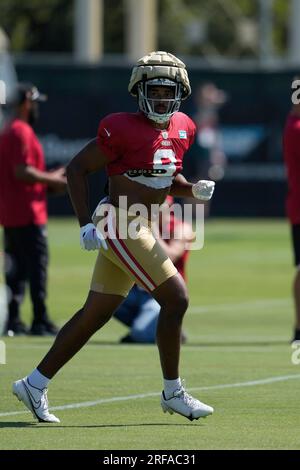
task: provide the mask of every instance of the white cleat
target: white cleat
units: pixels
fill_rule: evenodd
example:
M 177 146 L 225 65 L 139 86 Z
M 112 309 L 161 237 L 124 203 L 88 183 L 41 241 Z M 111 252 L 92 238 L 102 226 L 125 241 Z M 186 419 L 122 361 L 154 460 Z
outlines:
M 28 379 L 25 376 L 25 378 L 17 381 L 13 383 L 12 391 L 14 395 L 18 398 L 18 400 L 23 402 L 26 407 L 31 411 L 34 417 L 38 419 L 39 422 L 58 423 L 61 421 L 54 415 L 49 413 L 48 405 L 47 390 L 46 388 L 42 389 L 42 390 L 32 386 L 28 383 Z
M 177 413 L 187 418 L 191 421 L 195 419 L 204 418 L 214 412 L 213 408 L 205 404 L 194 398 L 186 392 L 182 385 L 181 389 L 176 390 L 170 398 L 166 399 L 165 395 L 163 390 L 161 397 L 161 405 L 164 413 L 169 412 L 170 414 Z

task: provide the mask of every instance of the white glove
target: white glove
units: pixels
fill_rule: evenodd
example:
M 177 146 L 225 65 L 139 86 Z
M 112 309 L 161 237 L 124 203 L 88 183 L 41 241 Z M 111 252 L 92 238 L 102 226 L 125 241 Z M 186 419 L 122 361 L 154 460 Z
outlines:
M 210 200 L 213 194 L 215 187 L 215 182 L 206 180 L 200 180 L 192 186 L 192 192 L 195 198 L 200 199 L 206 201 Z
M 106 251 L 107 249 L 107 245 L 105 240 L 103 236 L 97 229 L 94 224 L 90 223 L 89 223 L 80 228 L 80 244 L 82 248 L 89 251 L 98 249 L 102 246 Z

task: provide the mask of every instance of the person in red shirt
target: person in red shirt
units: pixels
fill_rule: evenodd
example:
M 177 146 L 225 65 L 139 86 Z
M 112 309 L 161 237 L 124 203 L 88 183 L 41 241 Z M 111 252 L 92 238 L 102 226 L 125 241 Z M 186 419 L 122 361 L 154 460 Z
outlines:
M 293 285 L 293 291 L 295 307 L 295 327 L 293 341 L 300 341 L 300 105 L 295 104 L 293 107 L 287 119 L 284 131 L 283 140 L 284 161 L 286 166 L 288 186 L 288 192 L 286 202 L 286 211 L 291 227 L 292 239 L 294 255 L 294 261 L 296 268 L 296 273 Z
M 120 339 L 121 343 L 156 343 L 156 332 L 160 309 L 159 303 L 143 288 L 135 285 L 131 290 L 126 299 L 114 313 L 115 318 L 130 328 L 130 332 Z M 188 223 L 176 218 L 170 208 L 174 203 L 174 198 L 168 195 L 165 202 L 162 206 L 159 215 L 159 241 L 163 246 L 165 251 L 185 281 L 186 281 L 186 265 L 189 253 L 189 244 L 193 238 L 193 233 L 192 228 Z M 169 238 L 164 239 L 161 235 L 163 227 L 167 227 L 167 233 L 170 234 Z M 181 339 L 182 343 L 186 342 L 186 335 L 182 330 Z M 178 237 L 177 232 L 180 226 L 182 232 Z
M 46 191 L 48 186 L 57 192 L 67 186 L 63 168 L 52 172 L 46 171 L 43 150 L 32 127 L 38 117 L 38 103 L 46 99 L 33 84 L 19 83 L 15 91 L 13 106 L 13 116 L 4 128 L 0 135 L 0 225 L 4 227 L 5 276 L 8 292 L 8 318 L 5 331 L 9 336 L 27 333 L 27 328 L 20 318 L 20 307 L 24 297 L 26 280 L 29 280 L 31 297 L 33 308 L 33 318 L 30 333 L 35 335 L 56 334 L 58 329 L 51 321 L 48 315 L 45 302 L 48 258 L 47 237 L 46 233 L 47 211 Z
M 84 250 L 99 250 L 88 295 L 83 307 L 75 314 L 59 332 L 52 347 L 32 373 L 13 383 L 13 392 L 39 421 L 59 422 L 58 418 L 49 412 L 47 396 L 47 386 L 56 373 L 79 351 L 92 335 L 108 321 L 135 283 L 145 288 L 161 306 L 157 329 L 157 340 L 163 377 L 163 391 L 161 395 L 161 406 L 164 412 L 177 413 L 191 420 L 213 414 L 213 409 L 187 393 L 179 374 L 180 343 L 183 317 L 188 305 L 187 289 L 182 277 L 155 236 L 150 213 L 155 212 L 169 194 L 180 197 L 194 197 L 207 202 L 214 192 L 214 181 L 199 181 L 194 184 L 187 182 L 181 174 L 183 156 L 193 141 L 195 133 L 195 125 L 189 117 L 179 111 L 181 101 L 190 95 L 191 90 L 185 64 L 175 56 L 163 51 L 155 51 L 141 58 L 133 69 L 129 85 L 129 92 L 137 98 L 139 111 L 135 113 L 119 113 L 109 115 L 100 122 L 98 136 L 90 142 L 74 157 L 67 167 L 67 176 L 69 192 L 80 227 L 80 243 Z M 107 202 L 101 201 L 92 217 L 88 203 L 87 174 L 106 168 L 109 178 L 109 194 Z

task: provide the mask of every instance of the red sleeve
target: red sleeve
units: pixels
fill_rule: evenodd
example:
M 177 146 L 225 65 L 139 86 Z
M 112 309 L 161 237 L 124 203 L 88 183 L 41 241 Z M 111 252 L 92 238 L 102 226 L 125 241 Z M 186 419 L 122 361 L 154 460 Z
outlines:
M 120 141 L 121 139 L 120 131 L 118 129 L 117 122 L 113 115 L 109 115 L 100 121 L 97 137 L 97 141 L 99 146 L 101 150 L 107 158 L 111 161 L 115 160 L 121 156 L 122 156 L 122 146 Z
M 16 165 L 32 165 L 33 161 L 30 130 L 24 127 L 19 127 L 16 129 L 14 129 L 11 135 L 12 143 L 12 151 L 11 158 L 12 162 Z

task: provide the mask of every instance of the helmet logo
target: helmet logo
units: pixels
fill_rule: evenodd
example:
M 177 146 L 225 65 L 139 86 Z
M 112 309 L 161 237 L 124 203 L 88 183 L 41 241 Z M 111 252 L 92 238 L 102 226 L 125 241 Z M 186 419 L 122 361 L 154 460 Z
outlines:
M 179 138 L 182 139 L 187 139 L 187 134 L 186 130 L 180 130 L 178 132 L 179 134 Z

